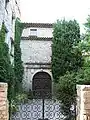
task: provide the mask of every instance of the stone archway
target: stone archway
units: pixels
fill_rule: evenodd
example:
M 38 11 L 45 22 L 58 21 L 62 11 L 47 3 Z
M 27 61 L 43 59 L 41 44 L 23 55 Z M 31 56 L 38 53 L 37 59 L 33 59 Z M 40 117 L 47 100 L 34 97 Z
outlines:
M 40 71 L 42 72 L 37 72 L 33 77 L 32 81 L 32 85 L 33 97 L 36 98 L 40 99 L 43 98 L 51 98 L 52 90 L 52 83 L 51 76 L 46 72 L 44 72 Z

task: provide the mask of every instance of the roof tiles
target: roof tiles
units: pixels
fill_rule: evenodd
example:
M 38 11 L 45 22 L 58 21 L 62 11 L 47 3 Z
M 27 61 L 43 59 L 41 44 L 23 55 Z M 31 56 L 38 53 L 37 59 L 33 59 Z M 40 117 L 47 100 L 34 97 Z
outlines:
M 25 28 L 31 27 L 35 27 L 46 28 L 52 28 L 53 27 L 53 23 L 23 23 Z

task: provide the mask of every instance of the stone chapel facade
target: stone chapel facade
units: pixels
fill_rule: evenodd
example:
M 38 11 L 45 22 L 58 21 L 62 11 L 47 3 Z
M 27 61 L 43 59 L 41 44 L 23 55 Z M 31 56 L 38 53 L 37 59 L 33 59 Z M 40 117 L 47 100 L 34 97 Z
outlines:
M 21 43 L 22 59 L 24 67 L 24 75 L 23 86 L 26 91 L 32 90 L 33 88 L 33 78 L 34 78 L 36 74 L 41 73 L 39 76 L 43 77 L 44 73 L 51 77 L 51 81 L 52 80 L 51 65 L 51 61 L 52 49 L 51 51 L 52 40 L 53 34 L 52 36 L 53 28 L 53 24 L 49 23 L 24 23 L 24 28 L 21 39 Z M 43 75 L 41 74 L 43 73 Z M 44 78 L 45 80 L 45 77 Z M 41 81 L 42 83 L 42 80 Z

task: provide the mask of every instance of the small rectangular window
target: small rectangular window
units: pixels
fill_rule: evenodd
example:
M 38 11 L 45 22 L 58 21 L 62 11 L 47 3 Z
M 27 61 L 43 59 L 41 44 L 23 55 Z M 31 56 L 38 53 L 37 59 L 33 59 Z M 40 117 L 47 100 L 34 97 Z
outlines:
M 37 29 L 30 29 L 30 35 L 33 36 L 37 36 Z

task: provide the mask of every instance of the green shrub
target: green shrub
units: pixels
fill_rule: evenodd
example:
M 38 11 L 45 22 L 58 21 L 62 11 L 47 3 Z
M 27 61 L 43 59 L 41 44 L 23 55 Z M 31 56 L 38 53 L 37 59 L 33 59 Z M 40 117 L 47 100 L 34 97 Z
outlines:
M 59 101 L 60 99 L 61 105 L 61 110 L 62 114 L 66 116 L 66 118 L 68 118 L 67 120 L 71 119 L 70 118 L 74 118 L 75 116 L 75 110 L 72 111 L 71 109 L 72 105 L 75 107 L 74 105 L 76 104 L 76 80 L 75 75 L 76 74 L 67 72 L 64 76 L 59 77 L 59 83 L 56 83 L 55 86 L 55 95 L 58 99 Z M 71 113 L 74 112 L 74 114 Z

